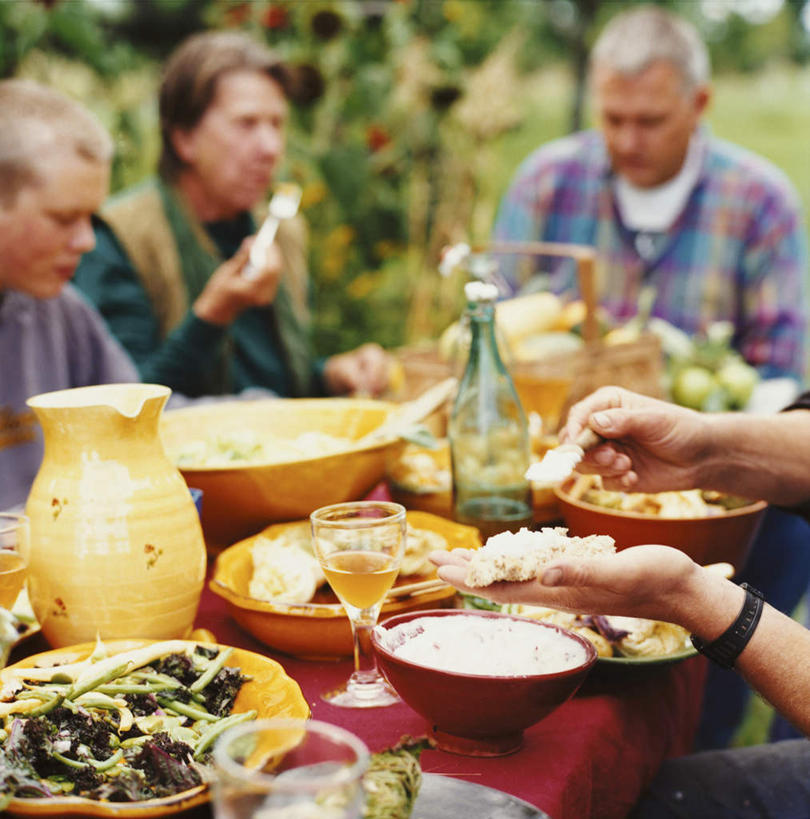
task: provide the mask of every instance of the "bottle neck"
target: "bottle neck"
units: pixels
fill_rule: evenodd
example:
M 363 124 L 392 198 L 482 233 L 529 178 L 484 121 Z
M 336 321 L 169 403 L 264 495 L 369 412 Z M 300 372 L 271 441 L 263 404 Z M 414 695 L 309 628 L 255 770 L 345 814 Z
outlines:
M 469 306 L 467 315 L 470 325 L 471 338 L 470 347 L 470 367 L 480 362 L 482 358 L 487 358 L 498 368 L 505 369 L 498 347 L 495 331 L 495 307 L 490 301 Z

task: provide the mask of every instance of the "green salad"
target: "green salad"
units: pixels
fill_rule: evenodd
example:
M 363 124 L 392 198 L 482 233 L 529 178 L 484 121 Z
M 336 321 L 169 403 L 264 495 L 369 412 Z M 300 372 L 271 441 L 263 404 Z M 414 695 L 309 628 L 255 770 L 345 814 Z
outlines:
M 211 778 L 208 763 L 213 742 L 228 726 L 255 718 L 256 712 L 230 713 L 241 686 L 247 679 L 238 669 L 225 666 L 232 649 L 202 646 L 180 641 L 165 641 L 109 656 L 100 642 L 91 656 L 84 661 L 45 668 L 10 668 L 2 671 L 3 688 L 0 695 L 0 811 L 14 798 L 43 798 L 66 795 L 118 802 L 129 802 L 165 797 L 202 785 Z

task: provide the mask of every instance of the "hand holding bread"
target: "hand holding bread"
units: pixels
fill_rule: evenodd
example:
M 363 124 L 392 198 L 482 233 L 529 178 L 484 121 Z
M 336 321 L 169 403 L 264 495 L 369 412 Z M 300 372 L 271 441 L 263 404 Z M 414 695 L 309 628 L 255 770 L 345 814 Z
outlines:
M 468 550 L 456 550 L 431 555 L 431 559 L 438 567 L 439 576 L 463 592 L 483 597 L 500 604 L 515 603 L 548 607 L 584 614 L 617 614 L 678 623 L 689 629 L 698 608 L 694 601 L 725 593 L 726 587 L 735 588 L 722 575 L 702 568 L 681 551 L 666 546 L 646 545 L 625 549 L 617 553 L 583 557 L 582 553 L 571 557 L 564 551 L 540 567 L 539 577 L 514 582 L 499 580 L 481 588 L 466 583 L 475 552 Z

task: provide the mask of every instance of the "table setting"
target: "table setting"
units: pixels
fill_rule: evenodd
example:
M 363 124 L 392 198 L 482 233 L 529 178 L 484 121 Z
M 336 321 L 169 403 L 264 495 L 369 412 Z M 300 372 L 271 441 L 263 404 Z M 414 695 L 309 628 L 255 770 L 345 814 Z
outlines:
M 167 457 L 173 446 L 161 441 L 163 388 L 119 385 L 54 393 L 34 400 L 51 413 L 92 417 L 92 442 L 76 433 L 72 459 L 60 443 L 66 423 L 58 422 L 61 459 L 55 472 L 46 457 L 29 502 L 31 532 L 22 534 L 33 620 L 10 644 L 9 664 L 0 674 L 3 685 L 35 666 L 40 679 L 24 682 L 26 706 L 60 714 L 82 697 L 121 697 L 114 688 L 71 695 L 70 666 L 84 662 L 109 664 L 124 653 L 161 645 L 199 665 L 198 651 L 224 657 L 216 674 L 239 668 L 247 678 L 225 720 L 293 718 L 303 726 L 320 722 L 346 731 L 366 747 L 370 760 L 401 747 L 417 747 L 420 788 L 414 790 L 410 816 L 461 817 L 469 800 L 488 807 L 494 816 L 565 817 L 625 815 L 663 759 L 689 751 L 697 720 L 705 668 L 703 658 L 688 654 L 606 675 L 589 641 L 556 625 L 505 612 L 475 611 L 416 554 L 407 554 L 405 533 L 431 547 L 478 549 L 483 541 L 476 529 L 441 515 L 405 508 L 393 500 L 386 469 L 400 444 L 396 433 L 375 444 L 385 455 L 354 492 L 357 500 L 338 499 L 293 522 L 266 520 L 241 539 L 243 519 L 221 540 L 228 526 L 227 501 L 217 506 L 216 483 L 191 496 L 187 474 Z M 488 667 L 456 672 L 399 660 L 381 640 L 389 627 L 428 624 L 449 617 L 469 622 L 503 617 L 537 631 L 562 634 L 582 647 L 584 660 L 572 671 L 522 671 L 515 677 L 492 676 Z M 205 784 L 170 795 L 125 803 L 76 797 L 63 781 L 64 794 L 48 798 L 13 798 L 5 808 L 11 815 L 194 816 L 242 816 L 210 802 L 217 789 Z M 301 536 L 313 562 L 328 579 L 308 601 L 261 600 L 250 595 L 255 545 L 282 536 L 287 542 L 272 549 L 299 549 Z M 74 619 L 70 576 L 57 594 L 52 568 L 45 602 L 35 552 L 59 538 L 76 565 L 94 566 L 109 592 Z M 386 402 L 323 399 L 316 408 L 308 429 L 324 432 L 322 421 L 337 403 L 343 420 L 324 434 L 357 442 L 372 433 L 392 411 Z M 358 674 L 386 697 L 386 704 L 341 705 L 329 696 Z M 140 578 L 133 600 L 144 607 L 144 628 L 116 620 L 118 600 Z M 273 418 L 274 437 L 292 440 L 307 433 L 306 412 L 286 416 L 298 425 L 291 435 Z M 129 671 L 135 678 L 101 685 L 141 685 L 165 656 Z M 308 474 L 319 475 L 319 462 L 346 455 L 339 450 L 309 457 Z M 200 424 L 171 425 L 171 412 L 166 414 L 176 448 L 180 427 L 199 437 Z M 183 706 L 172 699 L 161 709 L 182 723 Z M 256 467 L 235 461 L 217 471 L 250 472 Z M 273 482 L 278 484 L 284 456 L 276 454 Z M 191 713 L 199 718 L 200 694 L 191 694 Z M 102 768 L 114 755 L 99 754 L 92 765 Z M 188 593 L 195 601 L 190 621 L 184 615 Z M 160 586 L 158 569 L 169 568 L 168 586 Z M 176 606 L 170 618 L 150 616 Z M 14 694 L 5 721 L 14 720 Z M 259 419 L 267 401 L 251 409 Z M 93 459 L 78 456 L 92 447 Z M 351 562 L 333 566 L 335 556 Z M 307 496 L 306 480 L 296 491 Z M 158 624 L 173 621 L 163 634 Z M 510 713 L 515 725 L 501 724 Z M 371 537 L 376 524 L 384 535 Z M 364 565 L 352 566 L 353 553 Z M 26 603 L 24 591 L 14 608 Z

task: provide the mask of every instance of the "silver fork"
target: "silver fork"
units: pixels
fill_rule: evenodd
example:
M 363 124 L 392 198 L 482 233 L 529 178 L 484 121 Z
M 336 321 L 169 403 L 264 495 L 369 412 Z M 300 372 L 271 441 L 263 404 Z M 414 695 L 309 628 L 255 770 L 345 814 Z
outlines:
M 259 272 L 265 264 L 267 253 L 275 238 L 279 225 L 282 220 L 294 217 L 298 211 L 302 194 L 301 188 L 293 183 L 280 183 L 273 195 L 268 206 L 268 213 L 253 243 L 248 261 L 242 271 L 242 276 L 249 280 L 255 279 Z

